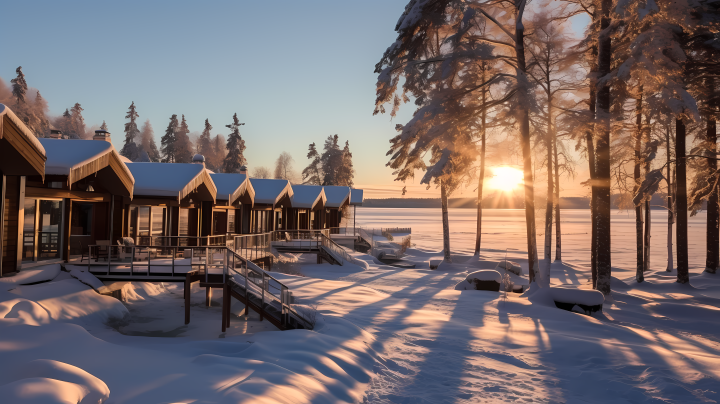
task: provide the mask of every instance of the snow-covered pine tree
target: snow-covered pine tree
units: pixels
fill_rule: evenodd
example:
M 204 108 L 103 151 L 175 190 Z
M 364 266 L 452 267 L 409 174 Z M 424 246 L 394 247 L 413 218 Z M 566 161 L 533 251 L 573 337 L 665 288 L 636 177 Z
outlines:
M 47 116 L 48 107 L 47 102 L 41 95 L 39 91 L 37 91 L 34 103 L 34 108 L 36 115 L 36 123 L 33 128 L 37 137 L 43 137 L 49 133 L 49 120 Z
M 349 147 L 349 141 L 346 140 L 345 146 L 341 152 L 341 164 L 337 175 L 338 185 L 353 187 L 354 171 L 352 160 L 352 154 Z
M 206 119 L 203 131 L 197 142 L 197 152 L 205 157 L 206 166 L 212 170 L 215 170 L 214 163 L 215 162 L 214 153 L 212 142 L 211 135 L 212 126 L 210 124 L 208 119 Z
M 70 110 L 70 131 L 69 135 L 71 138 L 82 139 L 87 137 L 86 132 L 86 125 L 82 113 L 83 109 L 80 103 L 76 103 Z
M 11 80 L 12 88 L 12 93 L 15 98 L 16 104 L 18 106 L 24 104 L 26 101 L 26 94 L 28 90 L 28 86 L 21 66 L 16 69 L 17 77 Z
M 154 138 L 154 130 L 148 118 L 144 123 L 141 129 L 140 134 L 140 146 L 141 152 L 138 159 L 144 159 L 143 151 L 146 156 L 149 162 L 161 162 L 161 157 L 160 153 L 157 148 Z
M 311 160 L 309 164 L 302 172 L 302 176 L 303 184 L 318 185 L 322 185 L 322 181 L 324 177 L 322 170 L 320 156 L 316 148 L 316 144 L 314 142 L 309 145 L 308 150 L 307 158 Z
M 225 158 L 227 153 L 226 142 L 224 136 L 218 133 L 212 140 L 212 148 L 213 152 L 212 156 L 212 165 L 216 172 L 222 172 Z
M 124 126 L 125 139 L 123 147 L 120 154 L 132 161 L 136 160 L 140 157 L 139 148 L 137 147 L 136 140 L 138 139 L 140 132 L 137 125 L 136 120 L 139 116 L 133 101 L 130 106 L 125 118 L 130 120 Z
M 176 133 L 175 148 L 175 162 L 180 163 L 191 163 L 193 155 L 193 146 L 188 135 L 190 131 L 184 116 L 183 114 Z
M 161 140 L 161 144 L 162 162 L 167 163 L 176 163 L 176 135 L 179 123 L 178 122 L 177 115 L 173 114 L 170 119 L 170 121 L 164 135 L 162 136 Z
M 339 146 L 338 141 L 339 137 L 336 133 L 334 136 L 328 136 L 325 142 L 323 152 L 320 157 L 322 168 L 324 174 L 323 178 L 322 185 L 339 185 L 338 178 L 338 172 L 342 164 L 342 152 Z
M 242 166 L 247 165 L 247 161 L 244 156 L 244 152 L 246 148 L 245 141 L 241 138 L 239 127 L 245 123 L 240 123 L 236 113 L 233 115 L 233 122 L 225 126 L 231 130 L 226 146 L 227 152 L 223 164 L 223 172 L 228 173 L 235 173 L 239 172 Z

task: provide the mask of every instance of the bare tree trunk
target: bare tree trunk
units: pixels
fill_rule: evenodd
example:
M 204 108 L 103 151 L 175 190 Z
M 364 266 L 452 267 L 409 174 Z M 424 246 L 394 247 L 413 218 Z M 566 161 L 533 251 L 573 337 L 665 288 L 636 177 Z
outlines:
M 718 189 L 716 188 L 710 193 L 707 204 L 706 244 L 707 248 L 706 265 L 705 271 L 709 273 L 716 273 L 719 264 L 720 254 L 720 236 L 719 232 L 720 222 L 720 213 L 718 203 Z M 707 156 L 714 157 L 717 150 L 717 137 L 716 120 L 714 115 L 710 114 L 707 119 L 706 141 L 707 145 Z M 708 166 L 708 172 L 711 174 L 717 170 L 717 160 L 711 158 L 706 159 Z
M 682 284 L 689 283 L 689 276 L 687 218 L 687 195 L 686 172 L 686 129 L 684 121 L 681 117 L 680 119 L 676 119 L 676 179 L 675 183 L 676 191 L 677 221 L 676 230 L 677 252 L 677 282 Z
M 441 203 L 442 215 L 443 237 L 444 259 L 446 263 L 452 263 L 452 260 L 450 252 L 449 224 L 448 207 L 448 199 L 446 186 L 443 180 L 441 183 Z
M 633 190 L 633 194 L 637 194 L 642 181 L 641 172 L 641 163 L 642 157 L 641 153 L 642 139 L 642 88 L 641 86 L 639 95 L 636 101 L 636 126 L 634 150 L 634 178 L 635 184 Z M 636 246 L 636 281 L 639 283 L 644 281 L 644 258 L 643 215 L 643 209 L 642 204 L 637 204 L 635 208 Z
M 481 244 L 482 222 L 482 204 L 485 171 L 486 139 L 486 119 L 487 115 L 486 106 L 486 101 L 487 94 L 486 89 L 484 86 L 481 91 L 482 106 L 481 115 L 481 140 L 480 163 L 480 169 L 478 181 L 477 208 L 477 213 L 475 255 L 479 256 Z M 486 63 L 483 61 L 482 68 L 482 82 L 485 83 L 486 67 Z
M 671 272 L 674 268 L 673 245 L 673 234 L 674 212 L 674 193 L 672 181 L 671 164 L 671 156 L 672 150 L 670 136 L 670 129 L 669 125 L 666 129 L 666 160 L 668 188 L 668 219 L 667 242 L 667 266 L 666 271 Z
M 644 243 L 643 268 L 643 272 L 646 272 L 650 270 L 650 258 L 651 226 L 651 215 L 650 200 L 645 201 L 645 216 Z M 646 171 L 647 174 L 647 168 Z
M 538 255 L 536 239 L 535 207 L 534 202 L 534 186 L 529 119 L 529 111 L 525 93 L 522 91 L 517 95 L 521 98 L 518 109 L 518 115 L 520 123 L 520 130 L 524 172 L 525 205 L 528 259 L 529 277 L 530 283 L 535 282 L 544 287 L 549 285 L 549 279 L 538 282 Z M 524 43 L 524 28 L 520 19 L 516 24 L 515 46 L 518 70 L 523 76 L 526 72 L 526 65 Z
M 545 269 L 549 274 L 550 268 L 552 251 L 553 211 L 554 178 L 553 175 L 553 153 L 552 130 L 552 122 L 551 118 L 552 108 L 552 101 L 550 92 L 548 88 L 547 94 L 548 100 L 548 108 L 546 141 L 547 157 L 547 184 L 546 201 L 544 245 L 544 263 Z M 549 68 L 545 74 L 549 76 Z M 550 82 L 549 77 L 547 77 L 548 84 Z
M 606 82 L 597 89 L 596 136 L 597 142 L 596 147 L 597 157 L 596 166 L 597 188 L 596 208 L 597 234 L 597 289 L 607 296 L 611 293 L 611 208 L 610 187 L 611 183 L 610 170 L 610 85 Z M 600 35 L 598 42 L 598 71 L 601 78 L 610 73 L 611 61 L 611 36 L 606 32 Z M 601 32 L 607 29 L 610 23 L 610 9 L 612 5 L 612 0 L 602 0 L 602 11 L 600 28 Z
M 561 232 L 560 199 L 560 187 L 559 172 L 558 149 L 558 142 L 557 135 L 553 130 L 554 156 L 555 191 L 555 196 L 554 200 L 555 206 L 556 240 L 556 250 L 555 261 L 562 262 L 561 245 Z
M 590 212 L 591 220 L 591 255 L 590 260 L 592 285 L 595 290 L 597 287 L 597 235 L 596 212 L 596 203 L 597 193 L 595 183 L 597 179 L 596 174 L 596 168 L 594 140 L 593 130 L 589 130 L 586 134 L 586 140 L 591 188 Z M 590 112 L 594 117 L 596 106 L 596 92 L 594 86 L 590 87 L 590 95 L 589 106 Z

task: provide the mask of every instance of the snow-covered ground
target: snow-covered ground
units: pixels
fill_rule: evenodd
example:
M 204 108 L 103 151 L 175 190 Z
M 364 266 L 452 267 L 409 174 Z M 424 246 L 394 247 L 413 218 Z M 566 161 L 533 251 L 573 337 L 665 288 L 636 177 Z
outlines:
M 284 263 L 284 270 L 305 275 L 273 274 L 289 286 L 300 303 L 317 306 L 319 313 L 316 330 L 276 331 L 253 313 L 246 319 L 239 303 L 234 306 L 230 330 L 220 333 L 220 290 L 215 290 L 211 307 L 205 307 L 205 290 L 193 287 L 190 325 L 184 325 L 182 286 L 174 284 L 124 284 L 125 303 L 94 292 L 84 274 L 62 272 L 53 267 L 0 281 L 0 397 L 16 397 L 33 392 L 51 397 L 44 402 L 77 402 L 108 396 L 107 403 L 327 402 L 416 403 L 535 402 L 691 403 L 720 402 L 720 276 L 701 274 L 704 257 L 697 230 L 705 217 L 691 219 L 691 285 L 676 285 L 672 273 L 664 272 L 664 244 L 665 226 L 658 220 L 653 228 L 654 268 L 643 285 L 633 282 L 632 245 L 616 245 L 632 237 L 633 221 L 614 216 L 614 291 L 601 312 L 591 316 L 565 311 L 515 294 L 453 289 L 470 272 L 495 268 L 509 246 L 508 258 L 527 270 L 522 253 L 524 238 L 492 233 L 484 237 L 483 256 L 471 259 L 473 221 L 454 219 L 467 213 L 451 212 L 455 262 L 430 271 L 428 261 L 440 257 L 439 218 L 423 218 L 414 210 L 418 226 L 404 220 L 399 209 L 392 225 L 413 227 L 414 248 L 408 249 L 406 259 L 417 263 L 415 270 L 385 266 L 368 255 L 356 254 L 355 258 L 367 262 L 367 267 L 350 264 L 341 267 L 317 263 L 314 256 L 301 256 L 297 262 Z M 552 284 L 588 289 L 587 244 L 583 244 L 588 221 L 571 212 L 563 223 L 565 236 L 564 262 L 552 264 Z M 486 211 L 487 229 L 514 229 L 523 222 L 511 213 Z M 377 227 L 385 210 L 358 209 L 358 222 Z M 520 284 L 525 279 L 512 275 Z

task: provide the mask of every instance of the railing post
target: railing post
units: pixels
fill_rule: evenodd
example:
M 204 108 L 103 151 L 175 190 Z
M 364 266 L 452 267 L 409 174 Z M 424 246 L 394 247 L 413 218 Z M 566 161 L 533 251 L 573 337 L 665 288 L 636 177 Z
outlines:
M 132 276 L 134 272 L 135 251 L 135 249 L 136 247 L 133 245 L 131 248 L 131 255 L 130 272 L 130 276 Z
M 150 276 L 151 268 L 151 249 L 148 247 L 146 247 L 148 260 L 147 272 L 147 276 Z
M 172 258 L 171 269 L 171 271 L 173 278 L 175 274 L 174 269 L 175 271 L 175 256 L 177 253 L 177 249 L 173 250 Z
M 209 249 L 206 245 L 205 251 L 206 249 L 205 266 L 205 278 L 206 284 L 208 281 L 208 271 L 209 253 Z

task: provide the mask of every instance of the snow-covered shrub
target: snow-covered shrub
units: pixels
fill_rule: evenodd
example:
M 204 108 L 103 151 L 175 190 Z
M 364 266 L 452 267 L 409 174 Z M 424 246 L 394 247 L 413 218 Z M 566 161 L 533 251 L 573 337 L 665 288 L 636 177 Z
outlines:
M 514 287 L 514 283 L 511 278 L 509 274 L 506 273 L 502 275 L 502 287 L 501 289 L 507 293 L 508 292 L 513 292 Z
M 502 269 L 515 274 L 516 275 L 520 276 L 522 272 L 522 268 L 516 263 L 511 261 L 503 260 L 498 263 L 495 269 L 498 270 Z

